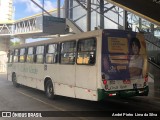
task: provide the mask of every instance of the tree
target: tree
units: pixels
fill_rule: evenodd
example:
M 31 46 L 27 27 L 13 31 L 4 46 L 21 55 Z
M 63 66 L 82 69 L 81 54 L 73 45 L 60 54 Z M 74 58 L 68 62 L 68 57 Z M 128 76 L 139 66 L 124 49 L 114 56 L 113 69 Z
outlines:
M 11 41 L 10 42 L 10 46 L 16 46 L 20 45 L 20 42 L 18 41 L 15 42 Z

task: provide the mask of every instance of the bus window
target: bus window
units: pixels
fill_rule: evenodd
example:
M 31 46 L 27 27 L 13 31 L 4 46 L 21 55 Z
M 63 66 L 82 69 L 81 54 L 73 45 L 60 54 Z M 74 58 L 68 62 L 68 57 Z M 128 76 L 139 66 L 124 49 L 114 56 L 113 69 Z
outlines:
M 29 47 L 28 50 L 27 54 L 28 52 L 26 62 L 31 63 L 35 62 L 34 61 L 34 47 Z
M 96 44 L 96 40 L 92 38 L 92 39 L 79 40 L 78 43 L 78 51 L 77 60 L 77 64 L 91 65 L 95 64 L 95 58 Z
M 19 49 L 15 49 L 14 51 L 14 55 L 13 62 L 18 62 L 19 60 Z
M 20 59 L 19 57 L 20 61 L 19 59 L 20 62 L 25 62 L 25 51 L 26 49 L 25 48 L 21 48 L 20 51 Z
M 57 50 L 57 46 L 59 45 L 55 44 L 50 44 L 47 46 L 46 57 L 46 63 L 50 63 L 49 64 L 53 63 L 57 63 L 57 55 L 58 57 Z
M 61 43 L 61 47 L 60 62 L 62 64 L 74 64 L 75 62 L 75 57 L 76 45 L 76 41 L 68 41 L 70 42 L 65 42 Z
M 9 50 L 8 55 L 8 63 L 12 63 L 13 57 L 13 51 Z
M 43 60 L 44 56 L 44 46 L 37 46 L 36 49 L 36 63 L 43 63 L 44 59 Z

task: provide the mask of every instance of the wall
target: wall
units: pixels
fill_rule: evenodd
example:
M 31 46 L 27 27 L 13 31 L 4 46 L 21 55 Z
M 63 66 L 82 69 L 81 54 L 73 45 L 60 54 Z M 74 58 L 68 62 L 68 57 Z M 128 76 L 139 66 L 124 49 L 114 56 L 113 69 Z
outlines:
M 1 38 L 0 41 L 0 73 L 5 72 L 6 72 L 6 65 L 7 61 L 8 57 L 7 59 L 7 54 L 9 47 L 9 42 L 10 40 L 5 38 Z
M 6 72 L 6 68 L 7 58 L 7 52 L 1 51 L 0 52 L 0 73 L 5 73 Z

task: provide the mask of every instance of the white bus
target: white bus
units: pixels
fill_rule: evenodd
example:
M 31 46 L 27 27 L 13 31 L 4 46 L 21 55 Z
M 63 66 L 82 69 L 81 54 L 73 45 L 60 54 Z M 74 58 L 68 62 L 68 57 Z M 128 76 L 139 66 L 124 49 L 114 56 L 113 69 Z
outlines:
M 34 88 L 45 91 L 47 97 L 51 99 L 56 95 L 66 96 L 69 97 L 88 100 L 97 101 L 116 96 L 120 97 L 143 96 L 147 96 L 149 90 L 148 83 L 147 58 L 145 41 L 143 35 L 135 32 L 120 30 L 96 30 L 94 31 L 86 32 L 69 36 L 56 38 L 38 42 L 23 44 L 19 46 L 11 48 L 8 55 L 8 70 L 7 77 L 8 75 L 8 80 L 13 82 L 16 87 L 20 85 L 20 84 Z

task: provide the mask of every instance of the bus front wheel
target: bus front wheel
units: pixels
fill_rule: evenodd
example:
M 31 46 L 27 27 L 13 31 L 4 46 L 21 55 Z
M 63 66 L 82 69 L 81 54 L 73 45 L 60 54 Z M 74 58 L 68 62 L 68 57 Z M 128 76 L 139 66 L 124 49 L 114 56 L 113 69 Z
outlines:
M 47 97 L 47 98 L 52 99 L 54 98 L 54 94 L 53 85 L 51 80 L 48 80 L 45 87 L 45 93 Z
M 19 87 L 19 84 L 17 82 L 17 78 L 15 72 L 12 76 L 12 80 L 13 84 L 15 87 Z

